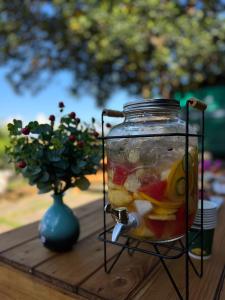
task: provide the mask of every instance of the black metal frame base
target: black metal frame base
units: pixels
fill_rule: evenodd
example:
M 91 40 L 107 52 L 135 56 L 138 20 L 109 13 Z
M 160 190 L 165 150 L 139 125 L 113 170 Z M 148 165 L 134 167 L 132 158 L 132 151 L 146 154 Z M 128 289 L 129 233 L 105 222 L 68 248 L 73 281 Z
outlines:
M 203 276 L 203 198 L 203 183 L 204 175 L 203 170 L 204 148 L 204 111 L 206 107 L 199 101 L 191 99 L 187 101 L 186 108 L 186 128 L 185 132 L 181 134 L 179 133 L 146 135 L 124 136 L 116 136 L 104 137 L 104 116 L 117 117 L 123 117 L 123 113 L 114 111 L 110 111 L 104 110 L 102 114 L 102 144 L 103 166 L 103 216 L 104 230 L 98 236 L 99 240 L 104 241 L 104 267 L 106 273 L 110 273 L 124 251 L 127 249 L 129 255 L 131 255 L 135 252 L 140 252 L 158 257 L 174 288 L 179 299 L 189 299 L 189 265 L 192 267 L 196 275 L 200 278 Z M 117 242 L 111 242 L 112 227 L 107 228 L 106 221 L 106 213 L 104 210 L 106 203 L 106 183 L 105 174 L 106 170 L 105 163 L 105 139 L 128 138 L 152 137 L 156 136 L 180 136 L 185 138 L 185 202 L 186 212 L 184 221 L 186 230 L 184 236 L 175 241 L 166 242 L 166 243 L 152 241 L 150 240 L 139 239 L 122 234 Z M 201 225 L 198 233 L 189 241 L 188 228 L 188 210 L 189 164 L 188 152 L 189 146 L 189 137 L 196 137 L 201 138 Z M 183 256 L 185 257 L 185 295 L 182 296 L 174 278 L 166 263 L 166 259 L 177 259 Z M 189 106 L 193 106 L 201 111 L 201 134 L 189 134 Z M 201 252 L 200 269 L 198 271 L 189 254 L 189 247 L 200 234 L 201 246 Z M 108 260 L 107 255 L 107 244 L 112 244 L 122 248 L 120 250 L 112 259 Z M 197 102 L 196 107 L 192 104 Z
M 112 232 L 113 227 L 109 227 L 106 231 L 101 232 L 98 237 L 100 241 L 104 241 L 105 247 L 109 244 L 115 245 L 121 247 L 121 250 L 110 260 L 107 259 L 107 255 L 105 260 L 104 267 L 106 273 L 110 273 L 125 250 L 127 250 L 128 254 L 132 255 L 136 252 L 140 252 L 146 254 L 152 255 L 158 257 L 172 284 L 176 292 L 179 299 L 184 299 L 181 294 L 179 289 L 173 276 L 167 265 L 165 260 L 178 259 L 184 255 L 188 257 L 187 258 L 196 275 L 200 278 L 203 276 L 203 270 L 198 270 L 190 257 L 182 240 L 185 237 L 179 238 L 174 241 L 164 243 L 160 242 L 154 242 L 149 240 L 139 239 L 128 236 L 125 234 L 121 235 L 118 242 L 112 242 L 110 239 Z M 199 230 L 189 243 L 189 247 L 201 233 Z M 106 234 L 106 240 L 104 237 Z M 186 294 L 186 299 L 188 299 L 187 296 Z M 107 249 L 105 253 L 107 254 Z

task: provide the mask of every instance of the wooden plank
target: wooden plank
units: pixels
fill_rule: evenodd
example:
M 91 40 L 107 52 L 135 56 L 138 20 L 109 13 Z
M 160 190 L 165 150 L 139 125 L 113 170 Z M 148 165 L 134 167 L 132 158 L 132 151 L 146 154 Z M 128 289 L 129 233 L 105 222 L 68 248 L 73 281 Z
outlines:
M 27 241 L 34 239 L 38 236 L 38 226 L 39 222 L 35 222 L 24 226 L 4 233 L 0 235 L 0 253 L 18 245 L 20 245 Z M 102 207 L 102 200 L 97 200 L 92 202 L 87 205 L 80 206 L 74 209 L 73 208 L 74 213 L 79 217 L 77 218 L 81 218 L 92 213 L 93 213 L 99 209 L 99 211 Z
M 224 300 L 225 298 L 225 285 L 223 280 L 223 285 L 222 289 L 218 295 L 218 298 L 214 299 L 217 300 Z
M 39 238 L 26 242 L 19 246 L 13 248 L 13 249 L 6 251 L 0 255 L 0 259 L 25 271 L 31 271 L 32 268 L 51 258 L 57 256 L 55 255 L 60 255 L 43 247 L 39 239 Z M 81 231 L 80 240 L 84 239 L 89 236 L 98 231 L 102 228 L 102 213 L 99 208 L 99 204 L 92 206 L 92 203 L 87 210 L 86 208 L 84 216 L 80 220 Z
M 23 243 L 32 239 L 36 238 L 38 235 L 38 222 L 34 222 L 36 223 L 29 224 L 25 226 L 19 228 L 5 233 L 0 235 L 0 253 L 15 246 Z
M 97 235 L 95 234 L 87 239 L 80 241 L 72 251 L 68 253 L 63 254 L 59 256 L 55 257 L 34 269 L 34 274 L 59 286 L 66 287 L 68 290 L 72 287 L 77 287 L 79 283 L 88 277 L 103 265 L 103 243 L 97 240 Z M 109 258 L 119 251 L 118 247 L 111 246 L 109 250 Z
M 122 255 L 118 263 L 114 267 L 114 268 L 110 274 L 106 274 L 103 267 L 94 274 L 79 286 L 78 293 L 91 299 L 98 299 L 98 297 L 102 297 L 104 299 L 116 300 L 127 299 L 132 299 L 130 296 L 131 292 L 137 288 L 140 284 L 154 269 L 158 263 L 158 260 L 154 256 L 150 256 L 146 254 L 140 253 L 136 253 L 132 256 L 128 255 L 126 250 Z
M 102 199 L 98 199 L 98 200 L 93 201 L 87 204 L 85 204 L 81 206 L 74 208 L 73 210 L 77 217 L 78 216 L 80 218 L 82 217 L 90 214 L 97 210 L 102 210 L 103 208 L 103 203 Z
M 24 226 L 4 233 L 0 235 L 0 253 L 1 253 L 18 245 L 24 244 L 22 243 L 29 241 L 38 237 L 38 226 L 39 222 L 35 222 Z M 75 214 L 80 218 L 87 215 L 92 213 L 97 210 L 101 210 L 102 206 L 102 200 L 97 200 L 92 202 L 87 205 L 80 206 L 74 209 Z
M 217 288 L 215 292 L 214 300 L 225 299 L 225 264 L 223 270 L 224 271 L 222 271 L 219 282 Z
M 202 279 L 199 279 L 194 273 L 190 266 L 190 300 L 212 300 L 215 294 L 225 261 L 225 238 L 224 240 L 225 232 L 224 222 L 225 216 L 225 206 L 221 210 L 219 218 L 219 223 L 215 235 L 213 253 L 212 257 L 204 263 L 204 275 Z M 174 289 L 166 274 L 164 269 L 160 266 L 145 280 L 133 296 L 133 299 L 141 299 L 145 300 L 149 299 L 150 295 L 154 295 L 154 299 L 161 299 L 165 300 L 178 299 Z M 183 257 L 175 261 L 168 261 L 167 264 L 172 273 L 181 292 L 184 296 L 184 287 L 185 279 L 184 274 L 185 268 L 184 259 Z M 193 260 L 194 264 L 199 267 L 199 261 Z M 163 283 L 163 289 L 159 288 Z
M 73 293 L 66 293 L 61 290 L 57 290 L 51 287 L 43 281 L 36 278 L 32 278 L 31 276 L 20 271 L 14 269 L 1 263 L 0 266 L 0 299 L 5 300 L 47 300 L 51 299 L 58 300 L 83 300 L 87 298 L 79 296 Z

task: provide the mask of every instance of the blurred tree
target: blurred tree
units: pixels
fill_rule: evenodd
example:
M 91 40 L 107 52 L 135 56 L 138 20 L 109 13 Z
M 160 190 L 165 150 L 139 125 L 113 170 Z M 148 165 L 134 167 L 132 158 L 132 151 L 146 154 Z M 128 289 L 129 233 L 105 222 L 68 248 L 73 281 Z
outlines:
M 71 89 L 74 94 L 85 89 L 94 94 L 99 105 L 103 104 L 108 97 L 118 88 L 124 88 L 133 94 L 141 94 L 145 97 L 156 94 L 168 97 L 172 91 L 182 91 L 213 83 L 220 78 L 223 82 L 225 75 L 225 17 L 224 0 L 219 1 L 213 0 L 202 1 L 198 0 L 178 0 L 174 1 L 162 0 L 128 0 L 120 1 L 104 0 L 100 1 L 92 0 L 51 0 L 21 0 L 13 1 L 1 0 L 0 5 L 0 64 L 8 67 L 7 77 L 16 91 L 20 92 L 30 87 L 35 93 L 48 83 L 47 79 L 60 70 L 70 71 L 74 76 L 74 81 Z

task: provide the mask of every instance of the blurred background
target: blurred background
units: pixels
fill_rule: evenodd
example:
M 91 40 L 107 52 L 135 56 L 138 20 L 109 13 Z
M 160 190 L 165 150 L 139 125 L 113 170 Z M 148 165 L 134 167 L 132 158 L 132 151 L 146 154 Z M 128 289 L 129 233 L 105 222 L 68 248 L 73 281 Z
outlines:
M 206 102 L 208 106 L 206 117 L 206 143 L 207 157 L 211 162 L 208 167 L 214 172 L 223 173 L 223 160 L 225 156 L 225 140 L 224 136 L 225 116 L 225 0 L 217 1 L 212 0 L 204 1 L 131 0 L 119 1 L 104 0 L 100 1 L 88 0 L 84 1 L 64 0 L 43 1 L 22 0 L 24 1 L 0 1 L 0 127 L 0 232 L 9 230 L 40 218 L 52 201 L 49 195 L 37 195 L 36 189 L 28 185 L 24 179 L 15 175 L 13 167 L 8 164 L 4 151 L 8 142 L 7 123 L 14 118 L 19 118 L 26 122 L 35 119 L 41 122 L 47 122 L 49 114 L 56 114 L 58 101 L 64 101 L 66 108 L 65 112 L 75 111 L 82 121 L 89 122 L 95 117 L 99 127 L 102 107 L 121 110 L 125 102 L 139 98 L 157 97 L 176 98 L 184 105 L 187 99 L 194 96 Z M 90 190 L 84 193 L 74 189 L 68 193 L 66 199 L 68 204 L 74 207 L 101 197 L 101 173 L 91 178 L 92 184 Z

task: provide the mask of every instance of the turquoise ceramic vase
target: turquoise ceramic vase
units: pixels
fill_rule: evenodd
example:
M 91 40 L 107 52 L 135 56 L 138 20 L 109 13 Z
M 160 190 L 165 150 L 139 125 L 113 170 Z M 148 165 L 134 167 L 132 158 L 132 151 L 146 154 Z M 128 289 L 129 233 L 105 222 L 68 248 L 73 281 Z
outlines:
M 52 250 L 57 251 L 66 251 L 71 249 L 74 244 L 78 239 L 80 231 L 80 228 L 78 220 L 71 209 L 63 203 L 63 194 L 53 194 L 54 203 L 47 211 L 44 215 L 40 223 L 39 230 L 41 240 L 44 246 Z

